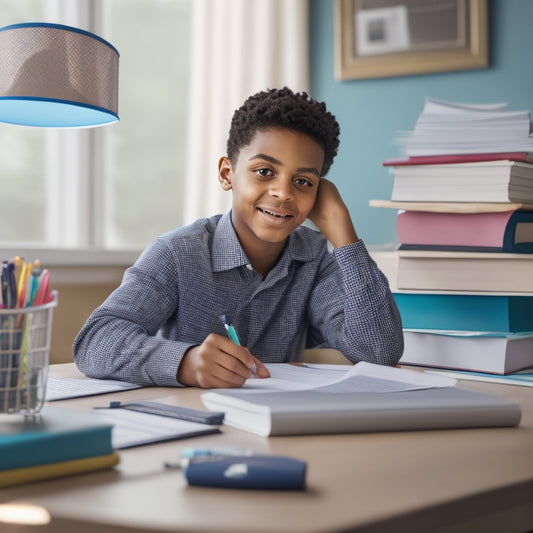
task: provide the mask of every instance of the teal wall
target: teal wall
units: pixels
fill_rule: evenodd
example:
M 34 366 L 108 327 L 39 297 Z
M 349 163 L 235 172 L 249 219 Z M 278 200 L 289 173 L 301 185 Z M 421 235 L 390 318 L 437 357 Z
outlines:
M 390 209 L 372 208 L 367 204 L 370 199 L 390 199 L 393 178 L 381 164 L 384 159 L 401 155 L 393 141 L 398 131 L 412 129 L 427 97 L 466 103 L 485 103 L 506 102 L 512 110 L 533 110 L 533 0 L 490 0 L 489 8 L 490 65 L 488 69 L 369 80 L 336 81 L 334 77 L 333 12 L 333 0 L 311 0 L 311 93 L 314 98 L 325 101 L 339 122 L 341 129 L 341 143 L 338 155 L 328 175 L 337 185 L 348 206 L 360 237 L 369 245 L 396 243 L 395 224 L 396 211 Z

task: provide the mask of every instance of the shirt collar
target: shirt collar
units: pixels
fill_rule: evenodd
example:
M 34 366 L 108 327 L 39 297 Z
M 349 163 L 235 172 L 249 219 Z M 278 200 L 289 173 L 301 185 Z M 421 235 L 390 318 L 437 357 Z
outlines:
M 241 246 L 231 220 L 231 210 L 229 212 L 221 216 L 215 230 L 213 240 L 212 257 L 213 271 L 224 271 L 250 264 L 249 260 Z M 289 235 L 288 242 L 278 263 L 279 266 L 283 265 L 285 270 L 292 261 L 300 261 L 305 262 L 315 258 L 317 250 L 311 234 L 318 233 L 308 228 L 298 228 Z
M 213 238 L 212 259 L 213 271 L 223 271 L 249 264 L 249 260 L 241 246 L 233 226 L 231 219 L 231 210 L 221 217 L 216 227 Z

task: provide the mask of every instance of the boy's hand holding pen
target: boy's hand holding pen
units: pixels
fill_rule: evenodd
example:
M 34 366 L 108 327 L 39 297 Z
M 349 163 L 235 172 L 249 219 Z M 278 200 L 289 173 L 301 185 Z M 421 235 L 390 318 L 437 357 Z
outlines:
M 178 369 L 177 376 L 178 381 L 185 385 L 196 386 L 204 388 L 233 388 L 242 386 L 249 377 L 265 378 L 270 376 L 268 370 L 259 360 L 252 356 L 248 349 L 240 345 L 235 329 L 226 320 L 223 314 L 221 318 L 227 331 L 228 337 L 212 333 L 204 341 L 201 345 L 192 347 L 186 352 Z
M 227 331 L 228 335 L 233 342 L 239 346 L 241 345 L 236 332 L 233 326 L 227 322 L 225 315 L 222 315 L 219 317 L 225 327 L 226 331 Z M 253 376 L 257 376 L 257 366 L 254 361 L 250 370 L 251 370 Z

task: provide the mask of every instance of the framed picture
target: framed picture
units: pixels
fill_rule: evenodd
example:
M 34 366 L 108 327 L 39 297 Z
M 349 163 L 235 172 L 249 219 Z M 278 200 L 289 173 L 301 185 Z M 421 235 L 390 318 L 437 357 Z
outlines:
M 488 15 L 487 0 L 384 0 L 335 0 L 335 78 L 341 80 L 390 77 L 458 70 L 484 68 L 488 67 Z

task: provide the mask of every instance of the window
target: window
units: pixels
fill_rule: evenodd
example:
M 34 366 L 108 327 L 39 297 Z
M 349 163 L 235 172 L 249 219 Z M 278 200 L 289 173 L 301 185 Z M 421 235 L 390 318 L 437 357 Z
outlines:
M 25 245 L 62 248 L 141 249 L 156 236 L 181 224 L 187 126 L 188 80 L 192 0 L 115 0 L 91 1 L 49 0 L 45 2 L 21 2 L 17 0 L 0 0 L 0 26 L 23 22 L 45 21 L 71 25 L 93 32 L 109 41 L 119 50 L 119 124 L 86 130 L 55 130 L 0 124 L 0 183 L 3 189 L 0 198 L 0 241 L 9 246 Z
M 46 197 L 43 177 L 45 145 L 45 132 L 39 129 L 0 123 L 0 185 L 1 189 L 0 200 L 0 241 L 42 241 L 44 237 L 44 228 Z M 42 18 L 42 5 L 38 2 L 21 2 L 13 0 L 8 2 L 1 1 L 0 16 L 0 26 L 5 26 L 17 22 L 38 20 Z

